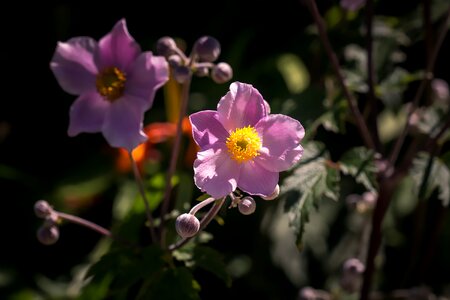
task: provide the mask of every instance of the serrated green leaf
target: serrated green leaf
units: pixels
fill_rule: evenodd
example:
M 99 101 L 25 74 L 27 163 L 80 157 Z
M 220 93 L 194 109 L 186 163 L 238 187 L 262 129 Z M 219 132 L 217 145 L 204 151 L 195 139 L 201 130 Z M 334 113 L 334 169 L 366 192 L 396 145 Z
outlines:
M 354 177 L 356 182 L 363 184 L 367 190 L 376 191 L 376 167 L 374 161 L 374 152 L 364 147 L 357 147 L 352 149 L 351 149 L 342 155 L 341 159 L 339 162 L 339 167 L 343 174 L 350 175 Z
M 301 161 L 295 169 L 292 175 L 285 179 L 281 188 L 282 194 L 286 200 L 285 210 L 291 215 L 291 220 L 290 224 L 294 229 L 297 236 L 297 246 L 302 249 L 302 239 L 306 224 L 309 219 L 309 211 L 314 206 L 318 206 L 320 200 L 326 198 L 334 200 L 338 200 L 339 196 L 339 186 L 340 174 L 329 162 L 329 155 L 323 144 L 316 142 L 311 142 L 304 146 L 304 153 Z
M 450 177 L 449 162 L 447 159 L 448 155 L 444 155 L 444 161 L 439 158 L 435 157 L 431 159 L 428 153 L 420 152 L 414 160 L 410 173 L 415 182 L 415 188 L 416 194 L 425 199 L 429 198 L 434 190 L 438 188 L 438 197 L 442 202 L 442 206 L 448 206 L 450 202 Z
M 193 257 L 194 267 L 198 267 L 208 271 L 214 274 L 219 278 L 223 280 L 228 287 L 232 286 L 231 285 L 231 278 L 226 269 L 226 266 L 224 262 L 221 254 L 217 251 L 209 247 L 203 246 L 197 246 L 194 248 Z

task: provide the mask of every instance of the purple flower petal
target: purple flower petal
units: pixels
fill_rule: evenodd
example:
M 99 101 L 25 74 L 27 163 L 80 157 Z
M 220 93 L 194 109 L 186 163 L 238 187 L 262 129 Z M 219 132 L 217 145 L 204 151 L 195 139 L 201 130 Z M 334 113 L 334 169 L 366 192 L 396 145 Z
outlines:
M 253 195 L 268 196 L 272 194 L 279 180 L 279 172 L 272 172 L 267 170 L 261 166 L 255 161 L 243 163 L 239 177 L 238 186 L 240 189 L 249 194 Z
M 129 33 L 127 29 L 125 19 L 118 21 L 110 33 L 103 37 L 99 42 L 99 47 L 94 56 L 95 61 L 100 70 L 109 67 L 117 67 L 124 72 L 128 72 L 131 65 L 141 52 L 140 47 Z
M 93 54 L 97 47 L 97 42 L 91 38 L 87 37 L 77 37 L 71 39 L 66 42 L 59 42 L 51 61 L 50 66 L 60 86 L 68 93 L 75 95 L 80 95 L 83 93 L 95 90 L 95 77 L 98 71 L 93 59 Z
M 110 106 L 110 102 L 104 100 L 98 93 L 94 92 L 90 92 L 82 95 L 75 100 L 70 109 L 70 122 L 68 132 L 68 136 L 74 136 L 82 132 L 92 133 L 101 131 L 105 116 L 107 111 Z
M 240 166 L 230 158 L 226 151 L 228 150 L 219 147 L 212 147 L 204 151 L 197 153 L 197 158 L 194 163 L 194 180 L 197 187 L 217 199 L 227 195 L 236 189 Z
M 259 120 L 267 115 L 266 107 L 264 103 L 264 100 L 258 90 L 251 85 L 238 82 L 235 82 L 230 85 L 230 90 L 219 102 L 217 109 L 219 116 L 219 120 L 228 131 L 232 131 L 237 128 L 241 128 L 249 125 L 254 126 Z
M 106 115 L 102 130 L 105 137 L 109 144 L 113 147 L 122 147 L 130 151 L 136 147 L 141 143 L 147 140 L 147 137 L 143 131 L 143 121 L 144 111 L 141 105 L 141 100 L 130 96 L 126 96 L 119 99 L 112 103 Z
M 169 80 L 169 73 L 168 64 L 164 57 L 160 56 L 153 56 L 151 52 L 144 52 L 138 57 L 131 67 L 127 79 L 125 90 L 125 94 L 129 94 L 142 99 L 147 110 L 152 106 L 156 90 Z
M 287 116 L 279 114 L 272 114 L 261 120 L 256 124 L 255 128 L 261 137 L 262 141 L 262 148 L 260 151 L 260 155 L 255 158 L 255 160 L 266 169 L 275 172 L 285 171 L 293 166 L 301 157 L 303 153 L 303 149 L 299 144 L 305 134 L 303 126 L 296 120 Z
M 192 114 L 190 117 L 190 121 L 192 125 L 193 138 L 198 145 L 202 148 L 215 143 L 219 141 L 225 142 L 229 134 L 228 133 L 218 119 L 219 117 L 217 111 L 202 111 Z

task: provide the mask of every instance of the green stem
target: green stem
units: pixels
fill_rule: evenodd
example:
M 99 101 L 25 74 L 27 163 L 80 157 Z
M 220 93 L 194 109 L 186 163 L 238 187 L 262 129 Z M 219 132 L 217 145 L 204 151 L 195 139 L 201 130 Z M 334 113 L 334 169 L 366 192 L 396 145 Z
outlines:
M 154 221 L 151 212 L 148 199 L 147 198 L 143 181 L 136 162 L 133 157 L 131 152 L 129 152 L 129 156 L 131 161 L 134 175 L 138 188 L 144 203 L 146 215 L 149 223 L 149 229 L 151 237 L 153 242 L 157 242 L 157 238 L 154 229 Z
M 164 217 L 168 212 L 170 204 L 170 200 L 172 188 L 171 181 L 176 169 L 177 162 L 180 150 L 181 141 L 182 133 L 182 121 L 186 114 L 187 110 L 189 94 L 190 87 L 191 81 L 191 76 L 189 76 L 185 83 L 182 84 L 182 95 L 181 104 L 177 126 L 175 139 L 174 141 L 171 158 L 169 166 L 169 169 L 167 173 L 165 190 L 162 204 L 161 213 L 161 220 L 160 229 L 161 239 L 160 241 L 163 248 L 165 245 L 166 234 L 165 225 L 166 222 Z

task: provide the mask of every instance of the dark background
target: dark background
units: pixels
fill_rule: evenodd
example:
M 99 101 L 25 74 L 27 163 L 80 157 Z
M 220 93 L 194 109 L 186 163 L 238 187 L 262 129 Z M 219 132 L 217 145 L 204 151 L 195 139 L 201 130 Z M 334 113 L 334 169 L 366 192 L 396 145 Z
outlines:
M 35 274 L 43 274 L 51 278 L 67 278 L 69 269 L 82 261 L 98 239 L 97 234 L 75 226 L 65 226 L 59 242 L 55 246 L 46 247 L 36 242 L 35 233 L 40 223 L 33 214 L 33 202 L 49 195 L 62 179 L 71 175 L 72 170 L 89 160 L 92 153 L 109 153 L 101 134 L 83 135 L 72 138 L 67 137 L 68 109 L 75 98 L 61 90 L 48 67 L 57 42 L 76 36 L 90 36 L 97 40 L 107 33 L 119 19 L 126 18 L 129 31 L 145 50 L 153 50 L 157 39 L 165 35 L 183 38 L 189 49 L 198 37 L 210 34 L 222 43 L 222 53 L 219 60 L 228 61 L 234 70 L 234 80 L 253 83 L 267 99 L 286 96 L 286 87 L 273 65 L 273 58 L 282 52 L 306 53 L 311 40 L 306 38 L 304 30 L 312 21 L 306 8 L 300 1 L 244 1 L 235 0 L 222 2 L 204 1 L 123 1 L 119 3 L 87 1 L 56 1 L 42 5 L 13 2 L 10 8 L 3 10 L 0 26 L 2 31 L 0 53 L 1 78 L 0 119 L 0 200 L 2 204 L 0 223 L 2 238 L 0 250 L 0 269 L 11 275 L 9 283 L 0 287 L 0 297 L 28 287 L 35 288 Z M 293 299 L 297 291 L 281 271 L 268 262 L 255 268 L 249 276 L 234 283 L 232 290 L 224 289 L 223 284 L 200 273 L 205 300 L 216 290 L 225 291 L 219 298 L 249 296 L 260 299 Z M 263 239 L 252 239 L 253 235 L 258 235 L 258 224 L 254 220 L 247 223 L 242 220 L 219 229 L 223 231 L 223 238 L 213 243 L 219 251 L 251 253 L 259 252 L 262 261 L 270 258 Z M 228 84 L 217 86 L 208 79 L 194 79 L 192 92 L 201 91 L 210 97 L 205 106 L 214 108 L 218 99 L 228 90 Z M 393 15 L 402 14 L 417 7 L 419 1 L 378 1 L 376 12 Z M 108 193 L 91 210 L 84 212 L 83 216 L 105 226 L 109 225 L 108 211 L 111 207 L 107 200 L 112 197 Z M 443 78 L 449 78 L 445 59 L 441 59 L 436 72 Z M 423 45 L 419 43 L 411 49 L 409 55 L 414 58 L 423 56 Z M 304 59 L 311 72 L 320 73 L 327 64 L 325 59 L 318 67 Z M 160 93 L 155 101 L 155 113 L 164 110 Z M 322 10 L 338 3 L 337 1 L 317 1 Z M 422 67 L 421 59 L 411 59 L 408 66 L 412 69 Z M 447 37 L 441 53 L 449 53 L 449 41 Z

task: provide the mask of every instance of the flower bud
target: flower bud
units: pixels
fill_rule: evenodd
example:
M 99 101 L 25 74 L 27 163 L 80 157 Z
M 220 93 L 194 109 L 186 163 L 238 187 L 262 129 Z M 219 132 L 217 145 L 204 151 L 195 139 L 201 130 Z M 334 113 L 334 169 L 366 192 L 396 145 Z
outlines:
M 195 216 L 191 214 L 186 213 L 177 217 L 176 222 L 176 230 L 179 235 L 184 238 L 191 237 L 195 235 L 199 230 L 200 226 L 200 222 L 199 221 Z
M 44 225 L 39 228 L 37 232 L 37 238 L 42 244 L 47 245 L 51 245 L 55 243 L 59 238 L 59 231 L 58 227 L 54 226 L 46 226 Z
M 347 10 L 351 11 L 355 11 L 362 7 L 364 5 L 365 5 L 366 0 L 341 0 L 340 3 L 341 7 Z
M 175 68 L 174 69 L 173 76 L 178 83 L 182 83 L 186 82 L 191 74 L 190 74 L 191 72 L 189 68 L 185 66 L 180 66 Z
M 166 37 L 161 37 L 157 42 L 156 47 L 156 51 L 157 53 L 166 57 L 168 57 L 172 54 L 175 53 L 175 49 L 177 48 L 175 41 L 171 37 L 165 36 Z
M 52 207 L 51 207 L 47 201 L 43 200 L 40 200 L 36 202 L 34 206 L 34 211 L 37 217 L 41 218 L 45 218 L 50 215 L 53 211 Z
M 183 63 L 182 59 L 179 55 L 175 54 L 173 54 L 169 56 L 167 60 L 168 60 L 169 65 L 174 68 L 181 66 Z
M 256 204 L 253 198 L 249 196 L 245 196 L 238 204 L 238 208 L 241 214 L 248 215 L 253 214 L 256 208 Z
M 200 67 L 195 70 L 195 75 L 199 77 L 204 77 L 209 75 L 209 69 L 206 67 Z
M 362 273 L 364 272 L 365 268 L 364 264 L 360 260 L 356 258 L 351 258 L 346 260 L 343 265 L 342 276 L 340 279 L 340 284 L 343 290 L 349 293 L 353 293 L 359 290 L 362 283 Z
M 214 66 L 211 73 L 211 76 L 214 81 L 219 84 L 224 83 L 230 80 L 233 76 L 233 71 L 230 65 L 226 63 L 222 62 Z
M 219 44 L 218 40 L 210 36 L 203 36 L 197 40 L 193 48 L 194 53 L 197 55 L 200 61 L 211 62 L 215 61 L 218 57 L 220 55 L 221 49 L 220 42 Z
M 305 287 L 300 290 L 298 298 L 300 300 L 315 300 L 316 298 L 316 293 L 314 289 L 310 287 Z
M 280 192 L 280 188 L 278 184 L 277 184 L 274 190 L 271 195 L 267 196 L 261 196 L 262 199 L 267 200 L 272 200 L 278 197 L 278 196 Z
M 450 97 L 449 86 L 447 82 L 441 79 L 436 78 L 432 80 L 431 84 L 433 96 L 434 96 L 434 100 L 438 102 L 443 104 L 448 103 L 448 101 Z

